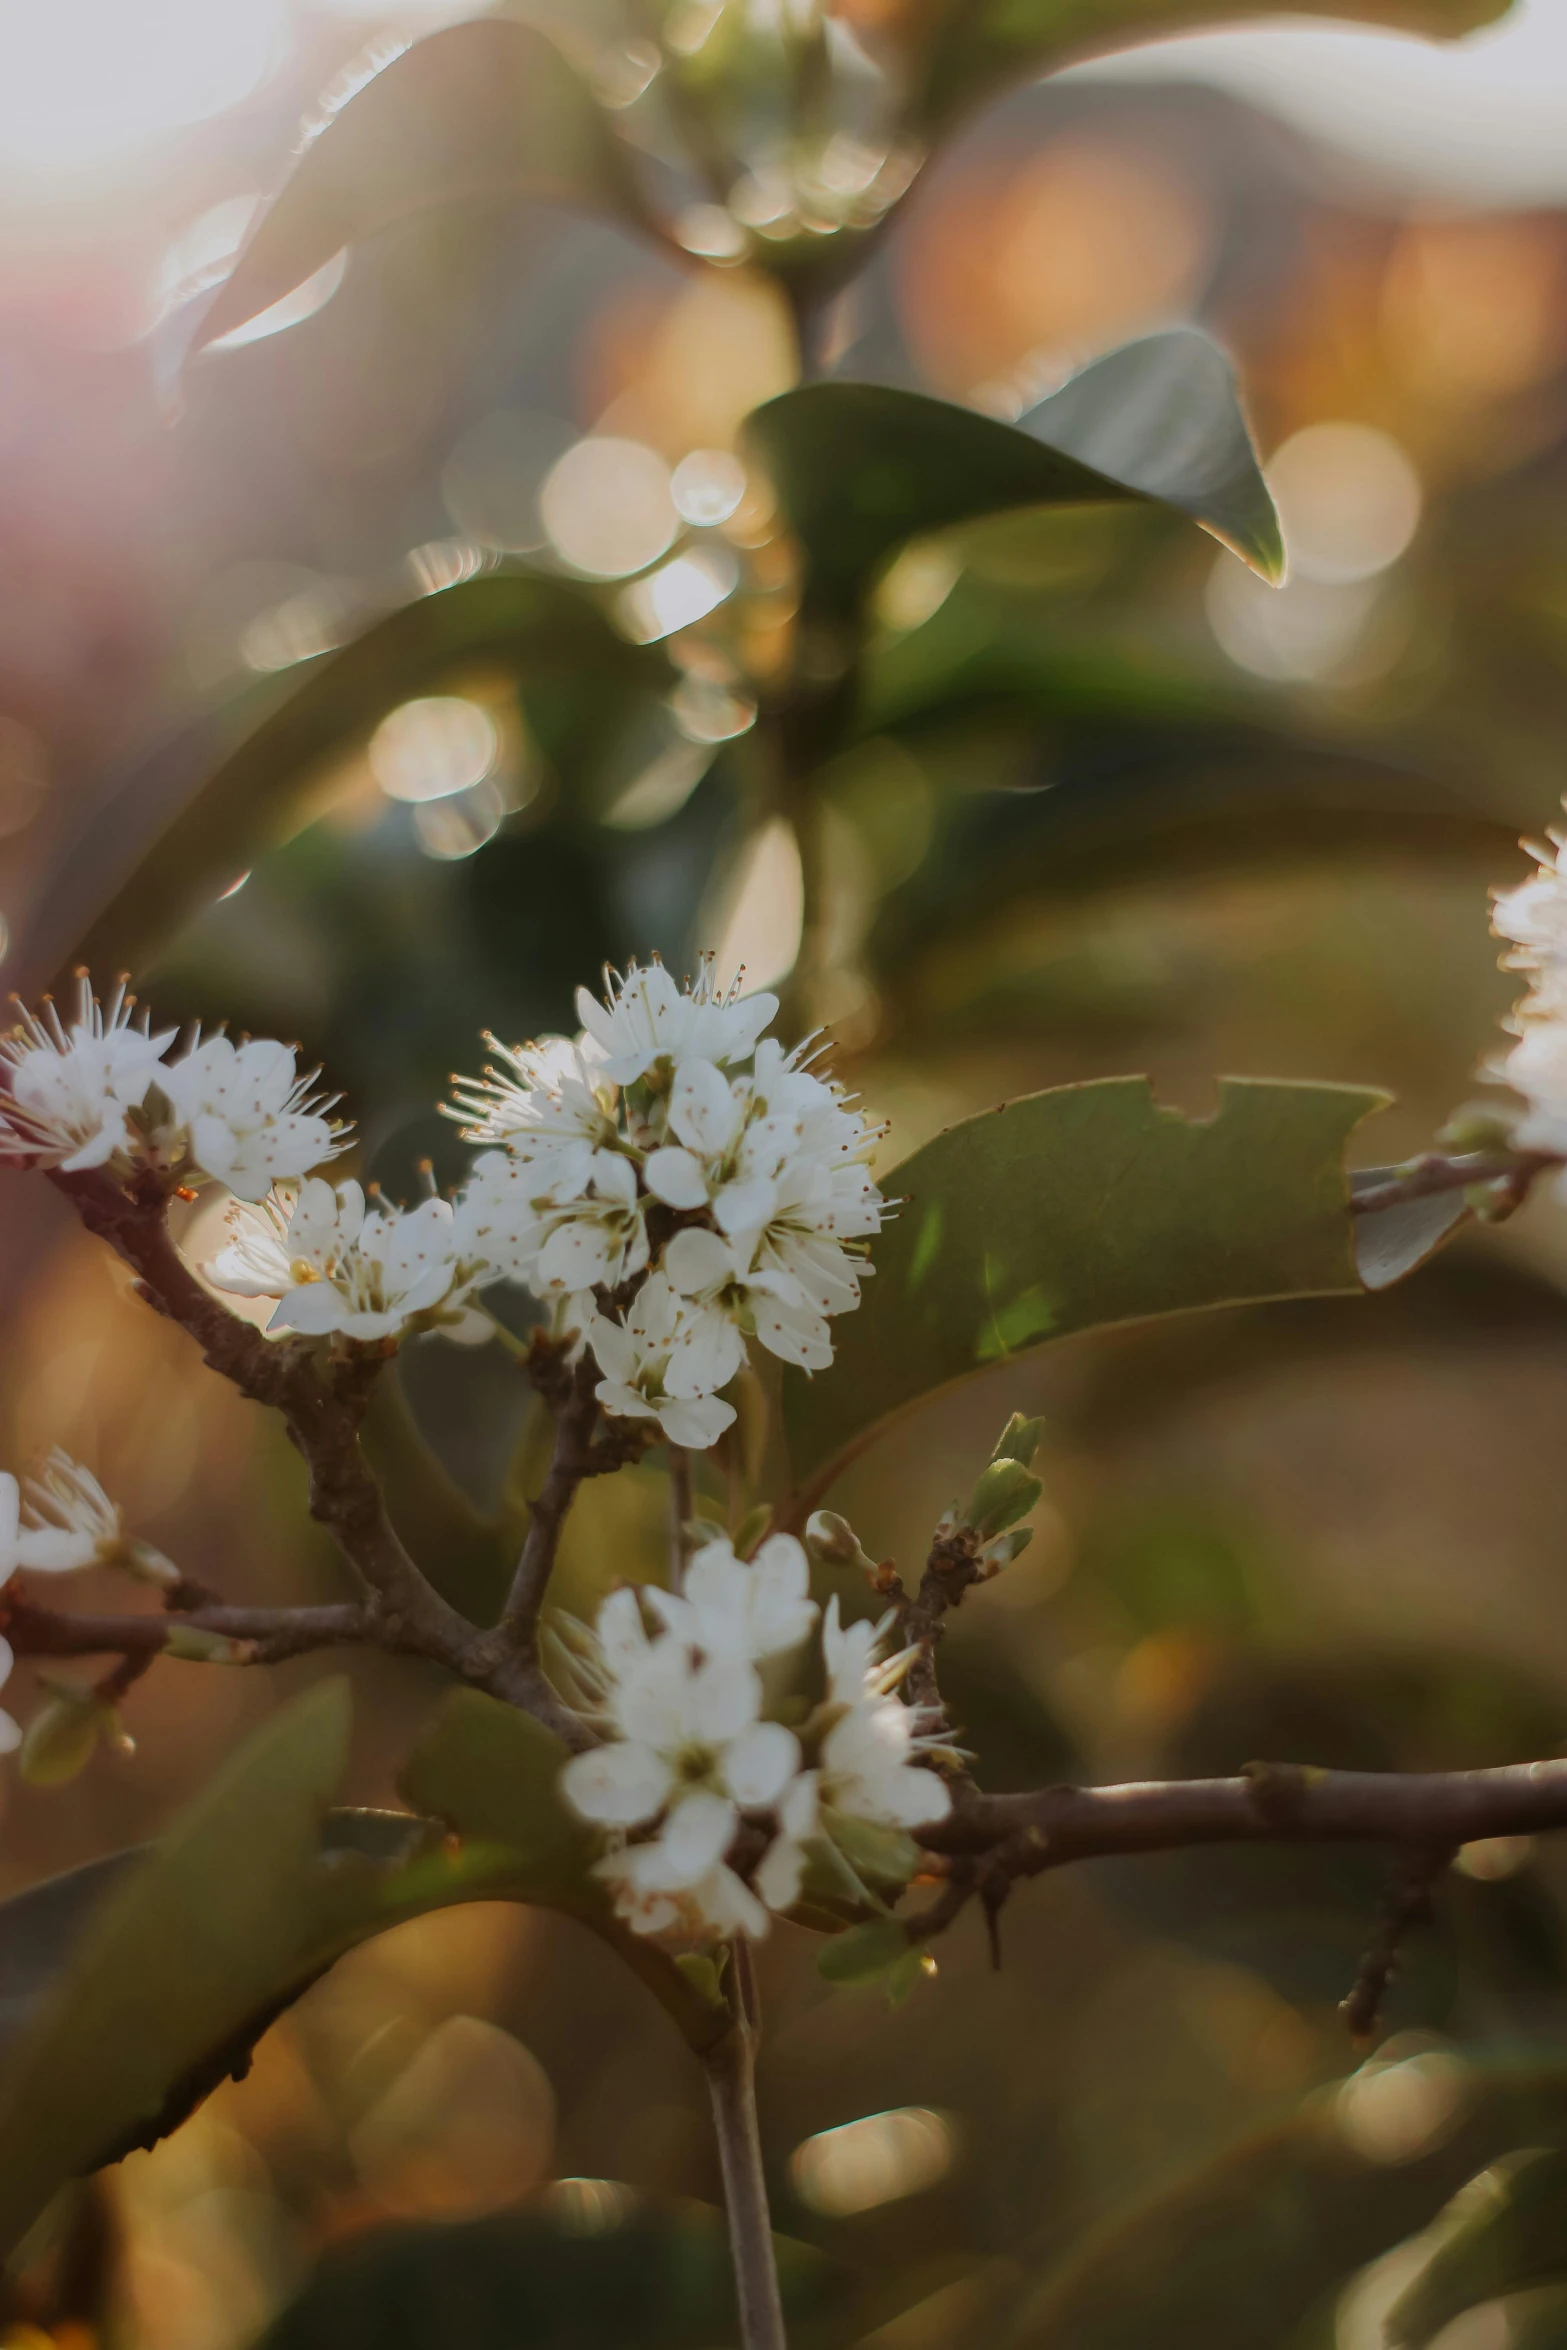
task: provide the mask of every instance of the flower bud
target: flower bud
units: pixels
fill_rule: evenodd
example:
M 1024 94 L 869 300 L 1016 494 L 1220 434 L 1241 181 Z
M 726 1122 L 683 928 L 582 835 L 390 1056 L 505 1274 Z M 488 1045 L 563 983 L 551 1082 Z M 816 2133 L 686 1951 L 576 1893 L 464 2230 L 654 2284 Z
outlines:
M 127 1541 L 113 1563 L 136 1579 L 165 1590 L 174 1588 L 181 1580 L 180 1572 L 168 1558 L 154 1546 L 138 1538 Z
M 1514 1147 L 1514 1129 L 1518 1115 L 1501 1104 L 1476 1102 L 1462 1105 L 1451 1116 L 1436 1136 L 1436 1143 L 1443 1149 L 1459 1153 L 1505 1151 Z
M 991 1454 L 992 1463 L 1010 1459 L 1026 1468 L 1031 1467 L 1044 1431 L 1045 1423 L 1042 1418 L 1028 1418 L 1014 1412 Z
M 995 1536 L 1029 1514 L 1043 1493 L 1042 1481 L 1016 1460 L 1005 1458 L 992 1462 L 981 1475 L 966 1505 L 963 1521 L 985 1540 Z
M 176 1622 L 169 1627 L 163 1652 L 170 1658 L 217 1664 L 241 1664 L 253 1661 L 257 1650 L 254 1642 L 238 1640 L 190 1625 Z
M 29 1723 L 20 1747 L 18 1765 L 22 1779 L 37 1787 L 61 1786 L 78 1776 L 91 1760 L 101 1736 L 113 1727 L 112 1709 L 102 1704 L 90 1690 L 55 1680 L 49 1699 Z
M 773 1512 L 770 1503 L 759 1503 L 742 1519 L 734 1534 L 732 1546 L 737 1557 L 748 1558 L 754 1553 L 766 1535 L 771 1524 Z
M 993 1576 L 1010 1564 L 1027 1548 L 1033 1537 L 1031 1527 L 1017 1527 L 985 1545 L 979 1554 L 979 1563 L 988 1577 Z
M 875 1572 L 875 1564 L 864 1550 L 852 1526 L 839 1514 L 829 1511 L 816 1511 L 807 1521 L 804 1539 L 808 1554 L 816 1565 L 837 1568 L 859 1568 L 868 1572 Z

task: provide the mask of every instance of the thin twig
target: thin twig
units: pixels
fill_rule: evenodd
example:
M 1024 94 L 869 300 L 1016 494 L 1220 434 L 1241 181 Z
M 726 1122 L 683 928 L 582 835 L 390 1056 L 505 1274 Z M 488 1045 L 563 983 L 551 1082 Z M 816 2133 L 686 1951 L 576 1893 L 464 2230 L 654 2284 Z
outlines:
M 737 2018 L 729 2032 L 704 2056 L 722 2173 L 739 2310 L 741 2350 L 788 2350 L 773 2247 L 770 2212 L 762 2158 L 755 2092 L 756 2053 L 760 2035 L 760 2007 L 750 1949 L 744 1937 L 736 1937 L 730 1949 L 731 1999 Z
M 1432 1885 L 1454 1856 L 1451 1844 L 1409 1849 L 1399 1857 L 1381 1909 L 1377 1930 L 1359 1965 L 1355 1983 L 1339 2009 L 1351 2034 L 1358 2041 L 1368 2040 L 1375 2031 L 1383 2002 L 1409 1929 L 1430 1919 Z
M 676 1594 L 683 1592 L 688 1549 L 686 1527 L 693 1514 L 693 1488 L 690 1456 L 687 1448 L 671 1443 L 667 1449 L 669 1477 L 668 1490 L 669 1527 L 668 1532 L 668 1573 L 670 1590 Z
M 540 1609 L 544 1601 L 564 1522 L 581 1482 L 594 1471 L 593 1439 L 601 1416 L 590 1387 L 578 1385 L 559 1410 L 550 1464 L 541 1490 L 531 1503 L 529 1521 L 500 1626 L 508 1642 L 519 1652 L 532 1654 Z
M 1560 1157 L 1543 1152 L 1495 1151 L 1448 1155 L 1425 1153 L 1379 1184 L 1352 1179 L 1350 1209 L 1361 1216 L 1447 1192 L 1505 1181 L 1519 1202 L 1542 1171 L 1561 1164 Z
M 5 1612 L 5 1635 L 17 1654 L 60 1657 L 108 1654 L 153 1660 L 191 1631 L 240 1644 L 254 1653 L 236 1661 L 270 1663 L 326 1646 L 367 1642 L 374 1636 L 375 1621 L 364 1608 L 353 1604 L 289 1608 L 253 1608 L 214 1606 L 176 1614 L 90 1615 L 60 1612 L 38 1606 L 25 1596 L 12 1596 Z

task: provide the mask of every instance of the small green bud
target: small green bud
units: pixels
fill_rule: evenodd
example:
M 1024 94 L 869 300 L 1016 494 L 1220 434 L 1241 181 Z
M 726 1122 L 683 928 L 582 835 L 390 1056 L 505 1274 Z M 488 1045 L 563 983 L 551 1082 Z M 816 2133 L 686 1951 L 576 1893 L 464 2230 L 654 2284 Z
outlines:
M 1475 1102 L 1459 1106 L 1435 1137 L 1439 1147 L 1454 1152 L 1505 1151 L 1514 1147 L 1514 1130 L 1518 1114 L 1497 1103 Z
M 1043 1493 L 1042 1481 L 1019 1462 L 1006 1458 L 991 1462 L 978 1480 L 964 1511 L 964 1522 L 984 1539 L 992 1538 L 1028 1515 Z
M 177 1622 L 170 1627 L 166 1637 L 164 1653 L 174 1659 L 227 1665 L 248 1663 L 254 1659 L 255 1643 L 236 1639 Z
M 90 1763 L 101 1736 L 114 1727 L 112 1710 L 99 1702 L 91 1691 L 55 1681 L 50 1698 L 29 1723 L 19 1750 L 18 1765 L 23 1780 L 38 1787 L 60 1786 L 75 1778 Z
M 727 1529 L 717 1521 L 704 1517 L 694 1517 L 683 1522 L 681 1530 L 685 1542 L 693 1551 L 702 1549 L 715 1542 L 727 1542 Z
M 1009 1565 L 1027 1548 L 1033 1537 L 1033 1530 L 1023 1525 L 1005 1533 L 984 1546 L 980 1553 L 980 1561 L 988 1576 L 993 1576 Z
M 139 1539 L 132 1539 L 126 1543 L 115 1563 L 134 1578 L 162 1589 L 171 1589 L 181 1581 L 180 1572 L 169 1559 L 154 1546 Z
M 733 1536 L 733 1549 L 738 1557 L 746 1558 L 753 1554 L 767 1534 L 772 1522 L 772 1506 L 767 1503 L 759 1503 L 742 1519 Z
M 805 1547 L 813 1562 L 824 1567 L 855 1568 L 874 1573 L 876 1564 L 864 1550 L 853 1528 L 845 1518 L 831 1511 L 817 1511 L 810 1516 L 805 1529 Z
M 1014 1461 L 1026 1468 L 1031 1467 L 1045 1428 L 1043 1418 L 1028 1418 L 1014 1412 L 991 1454 L 991 1462 Z

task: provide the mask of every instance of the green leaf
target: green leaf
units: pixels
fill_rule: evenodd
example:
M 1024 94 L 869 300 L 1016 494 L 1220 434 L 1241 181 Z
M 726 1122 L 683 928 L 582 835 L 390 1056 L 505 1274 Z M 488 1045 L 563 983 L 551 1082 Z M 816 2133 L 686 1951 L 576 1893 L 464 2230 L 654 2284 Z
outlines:
M 320 1935 L 323 1886 L 317 1859 L 322 1816 L 346 1761 L 349 1715 L 347 1684 L 334 1678 L 280 1711 L 220 1774 L 203 1798 L 142 1865 L 113 1882 L 43 2012 L 15 2049 L 0 2081 L 0 2252 L 13 2248 L 61 2183 L 112 2155 L 161 2135 L 172 2102 L 182 2111 L 229 2069 L 221 2052 L 303 1974 Z
M 1359 2268 L 1421 2229 L 1481 2166 L 1523 2143 L 1559 2132 L 1567 2115 L 1567 2082 L 1560 2073 L 1498 2067 L 1461 2076 L 1462 2106 L 1449 2132 L 1395 2164 L 1360 2151 L 1341 2121 L 1338 2099 L 1331 2090 L 1315 2096 L 1297 2118 L 1248 2139 L 1181 2181 L 1096 2228 L 1042 2283 L 1009 2340 L 1009 2350 L 1147 2350 L 1151 2342 L 1201 2343 L 1205 2350 L 1286 2350 L 1305 2319 L 1329 2302 Z
M 1283 562 L 1277 522 L 1236 397 L 1229 364 L 1213 344 L 1190 329 L 1136 343 L 1097 363 L 1013 426 L 949 403 L 902 390 L 845 382 L 808 384 L 765 404 L 748 419 L 747 432 L 770 470 L 783 513 L 804 547 L 812 602 L 827 615 L 849 616 L 881 566 L 909 539 L 1012 508 L 1134 500 L 1174 506 L 1223 539 L 1264 575 L 1275 576 Z
M 946 8 L 926 52 L 917 107 L 923 128 L 937 134 L 1001 83 L 1026 75 L 1036 76 L 1078 61 L 1206 26 L 1304 14 L 1298 0 L 1247 0 L 1247 4 L 1226 7 L 1221 0 L 983 0 L 981 5 Z M 1439 38 L 1456 38 L 1505 15 L 1509 0 L 1314 0 L 1308 13 Z
M 219 743 L 209 720 L 133 773 L 60 865 L 56 886 L 33 920 L 25 958 L 29 970 L 50 973 L 83 960 L 104 970 L 134 967 L 269 849 L 299 830 L 318 813 L 336 761 L 398 703 L 474 667 L 514 678 L 533 717 L 532 696 L 547 697 L 559 731 L 578 734 L 583 757 L 622 722 L 632 702 L 664 682 L 663 660 L 618 638 L 589 596 L 564 582 L 511 573 L 481 577 L 420 599 L 376 624 L 354 643 L 326 657 L 238 742 Z
M 378 1379 L 362 1426 L 361 1441 L 378 1479 L 396 1530 L 425 1575 L 451 1604 L 475 1623 L 494 1623 L 502 1608 L 525 1528 L 521 1512 L 508 1511 L 494 1519 L 486 1519 L 456 1484 L 419 1429 L 394 1363 Z
M 421 1739 L 408 1775 L 427 1807 L 463 1830 L 461 1843 L 446 1838 L 428 1816 L 325 1809 L 347 1753 L 348 1686 L 333 1679 L 284 1708 L 233 1758 L 201 1800 L 152 1849 L 96 1863 L 0 1907 L 0 2257 L 15 2247 L 56 2189 L 69 2179 L 169 2134 L 226 2075 L 242 2070 L 270 2021 L 350 1948 L 404 1920 L 467 1900 L 512 1900 L 578 1917 L 625 1954 L 698 2048 L 720 2039 L 732 2019 L 663 1954 L 618 1926 L 588 1870 L 597 1842 L 562 1809 L 556 1789 L 563 1749 L 529 1717 L 462 1691 Z
M 564 1753 L 558 1742 L 531 1718 L 476 1691 L 459 1689 L 449 1696 L 421 1737 L 400 1777 L 400 1789 L 419 1812 L 432 1814 L 484 1848 L 509 1851 L 526 1867 L 529 1899 L 574 1917 L 615 1948 L 657 1997 L 695 2048 L 710 2047 L 730 2026 L 728 2007 L 714 2005 L 662 1949 L 618 1924 L 606 1891 L 590 1871 L 601 1845 L 598 1836 L 566 1810 L 557 1787 Z
M 722 2214 L 693 2204 L 651 2209 L 627 2195 L 624 2209 L 596 2214 L 589 2228 L 568 2212 L 511 2212 L 456 2225 L 384 2228 L 331 2249 L 298 2299 L 262 2338 L 258 2350 L 531 2350 L 679 2350 L 737 2339 L 731 2262 Z M 774 2238 L 790 2341 L 803 2349 L 822 2338 L 812 2325 L 830 2319 L 848 2297 L 848 2278 L 838 2265 L 805 2244 Z
M 817 1955 L 818 1972 L 829 1982 L 841 1985 L 856 1985 L 876 1982 L 902 1966 L 913 1954 L 905 1929 L 895 1919 L 872 1919 L 830 1939 Z
M 892 1173 L 884 1187 L 903 1202 L 875 1248 L 875 1272 L 859 1309 L 835 1326 L 835 1362 L 812 1380 L 791 1371 L 785 1379 L 785 1423 L 802 1512 L 889 1419 L 933 1392 L 1046 1342 L 1090 1327 L 1247 1301 L 1358 1290 L 1342 1152 L 1350 1133 L 1387 1098 L 1364 1088 L 1224 1079 L 1214 1117 L 1194 1120 L 1158 1104 L 1145 1077 L 1073 1085 L 1019 1100 L 951 1127 Z
M 641 223 L 644 212 L 627 154 L 587 89 L 554 44 L 534 27 L 503 17 L 443 28 L 395 57 L 326 118 L 201 321 L 197 346 L 209 344 L 270 308 L 341 250 L 436 205 L 463 199 L 532 198 L 599 210 Z
M 1454 2319 L 1476 2304 L 1561 2279 L 1567 2267 L 1567 2150 L 1538 2148 L 1498 2166 L 1459 2197 L 1451 2214 L 1438 2224 L 1436 2249 L 1422 2271 L 1389 2311 L 1384 2324 L 1389 2341 L 1421 2350 Z

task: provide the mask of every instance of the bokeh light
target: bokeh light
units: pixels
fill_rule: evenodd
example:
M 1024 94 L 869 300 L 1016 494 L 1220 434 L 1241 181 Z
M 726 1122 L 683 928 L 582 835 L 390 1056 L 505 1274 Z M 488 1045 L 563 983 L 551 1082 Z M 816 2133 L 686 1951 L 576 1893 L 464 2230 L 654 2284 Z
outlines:
M 491 412 L 469 427 L 453 449 L 440 476 L 445 507 L 457 529 L 481 546 L 512 554 L 542 549 L 549 537 L 540 508 L 540 495 L 548 474 L 576 438 L 571 426 L 556 417 L 526 409 L 510 408 Z
M 618 608 L 627 633 L 643 644 L 658 641 L 707 617 L 732 594 L 739 581 L 739 562 L 731 549 L 721 546 L 704 546 L 677 557 L 623 591 Z
M 541 515 L 550 542 L 563 561 L 588 577 L 623 578 L 654 563 L 669 547 L 679 528 L 669 468 L 656 452 L 642 443 L 620 438 L 592 436 L 575 443 L 558 461 L 545 478 L 540 498 Z
M 461 2219 L 501 2208 L 535 2189 L 548 2174 L 554 2135 L 554 2098 L 538 2060 L 507 2032 L 476 2016 L 459 2014 L 438 2025 L 350 2132 L 348 2148 L 367 2192 L 386 2210 L 410 2216 Z
M 746 492 L 747 480 L 744 466 L 730 452 L 719 450 L 700 449 L 689 452 L 677 465 L 671 478 L 671 492 L 677 510 L 684 520 L 696 527 L 711 527 L 723 523 L 736 512 Z
M 495 720 L 480 704 L 459 696 L 422 697 L 400 705 L 381 721 L 369 743 L 368 760 L 376 781 L 389 798 L 410 803 L 429 802 L 471 789 L 489 775 L 499 756 L 502 742 Z
M 1208 581 L 1206 611 L 1216 642 L 1236 665 L 1258 676 L 1284 682 L 1349 682 L 1357 675 L 1375 674 L 1386 662 L 1373 659 L 1360 666 L 1362 643 L 1379 598 L 1375 581 L 1352 581 L 1334 585 L 1301 575 L 1277 590 L 1227 555 L 1216 563 Z
M 797 2148 L 790 2162 L 791 2182 L 803 2202 L 826 2217 L 845 2218 L 932 2188 L 949 2174 L 957 2155 L 957 2137 L 949 2117 L 928 2108 L 906 2108 L 870 2115 L 814 2136 Z
M 1341 2134 L 1350 2146 L 1367 2160 L 1394 2166 L 1413 2161 L 1450 2136 L 1463 2116 L 1468 2078 L 1463 2062 L 1447 2050 L 1425 2046 L 1412 2054 L 1400 2055 L 1396 2039 L 1345 2082 L 1336 2095 L 1336 2115 Z
M 723 898 L 716 957 L 718 967 L 726 972 L 744 969 L 748 989 L 771 987 L 788 975 L 798 958 L 803 928 L 804 908 L 803 876 L 798 841 L 788 821 L 778 817 L 759 829 L 743 852 Z
M 233 350 L 268 338 L 306 321 L 326 306 L 341 287 L 347 271 L 349 255 L 346 247 L 328 260 L 288 294 L 241 325 L 206 346 L 213 353 Z
M 1419 526 L 1423 503 L 1420 479 L 1409 457 L 1389 433 L 1360 422 L 1329 422 L 1311 425 L 1292 436 L 1275 454 L 1266 471 L 1280 514 L 1292 572 L 1311 580 L 1335 585 L 1368 579 L 1391 566 L 1407 550 Z
M 413 810 L 414 831 L 424 853 L 438 861 L 453 862 L 472 855 L 495 836 L 509 811 L 506 799 L 493 779 L 486 777 L 464 790 L 420 803 Z

